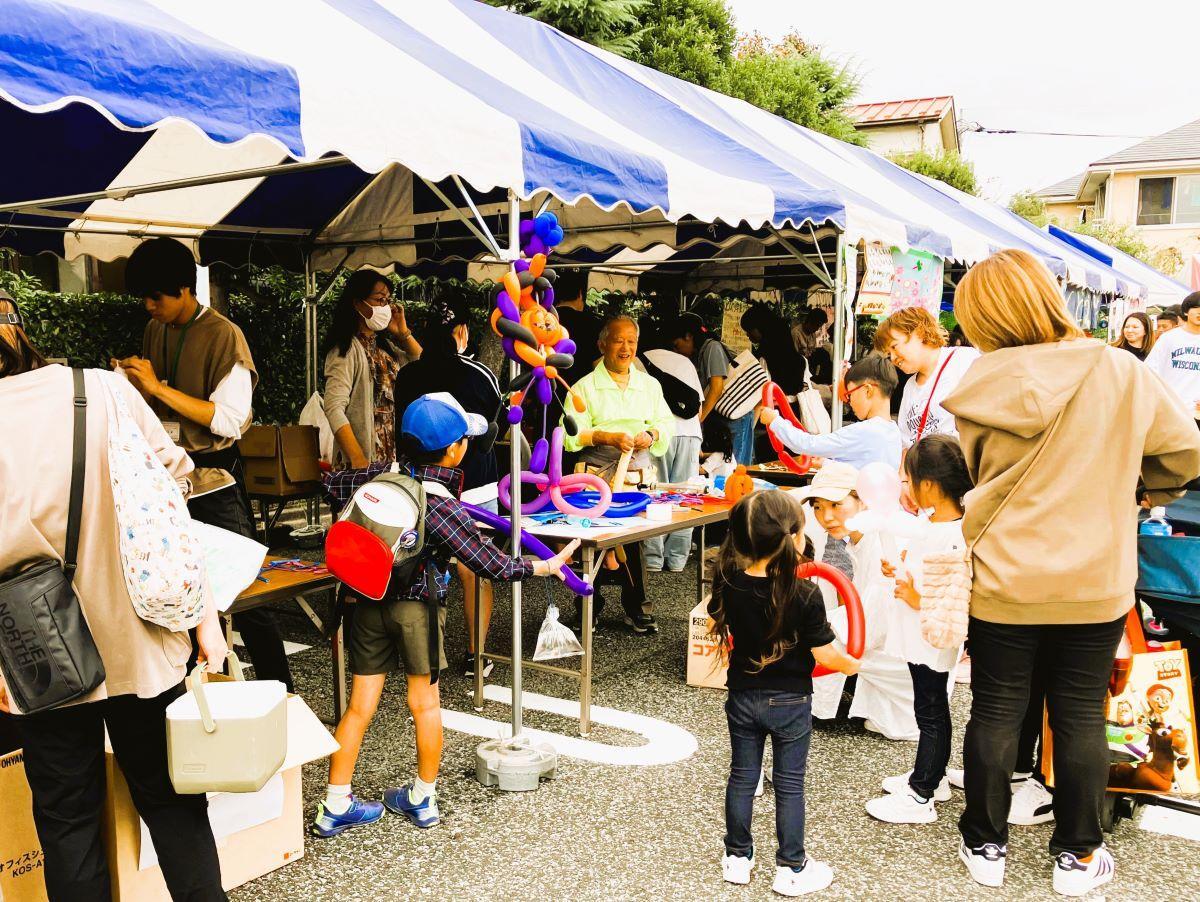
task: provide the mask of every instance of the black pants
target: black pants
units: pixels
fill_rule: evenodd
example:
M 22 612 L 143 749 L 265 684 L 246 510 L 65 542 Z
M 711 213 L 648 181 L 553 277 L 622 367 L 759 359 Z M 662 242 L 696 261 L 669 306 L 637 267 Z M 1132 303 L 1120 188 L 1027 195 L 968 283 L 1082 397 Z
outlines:
M 920 732 L 910 788 L 921 797 L 931 799 L 945 775 L 951 752 L 952 726 L 948 694 L 949 673 L 934 670 L 928 666 L 908 663 L 914 691 L 914 714 Z
M 107 727 L 113 750 L 128 784 L 133 803 L 148 827 L 169 892 L 176 902 L 203 902 L 225 900 L 216 845 L 208 818 L 206 795 L 177 795 L 168 776 L 164 708 L 184 691 L 180 685 L 155 698 L 143 699 L 128 695 L 11 718 L 23 745 L 25 770 L 32 790 L 34 820 L 45 857 L 45 879 L 50 902 L 101 902 L 112 898 L 101 823 L 106 787 L 104 732 Z
M 966 807 L 958 825 L 965 841 L 972 848 L 987 843 L 1006 844 L 1008 833 L 1007 818 L 1011 801 L 1010 777 L 1016 766 L 1021 727 L 1028 714 L 1032 678 L 1038 666 L 1044 668 L 1046 699 L 1053 737 L 1055 829 L 1050 841 L 1050 851 L 1089 855 L 1102 844 L 1101 811 L 1109 771 L 1103 705 L 1125 616 L 1108 623 L 1032 626 L 997 624 L 971 618 L 969 626 L 972 666 L 972 708 L 964 743 Z
M 626 614 L 632 617 L 644 614 L 649 615 L 652 611 L 652 604 L 647 600 L 645 587 L 647 575 L 641 542 L 622 546 L 627 560 L 619 564 L 617 570 L 609 570 L 602 564 L 596 576 L 596 586 L 614 585 L 620 588 L 622 605 Z
M 256 678 L 283 682 L 290 693 L 294 688 L 282 639 L 270 611 L 264 607 L 233 615 L 233 626 L 240 634 L 253 666 Z M 256 537 L 249 501 L 240 483 L 240 464 L 239 460 L 234 475 L 239 481 L 237 485 L 201 496 L 188 502 L 189 511 L 195 520 L 232 531 L 250 538 Z

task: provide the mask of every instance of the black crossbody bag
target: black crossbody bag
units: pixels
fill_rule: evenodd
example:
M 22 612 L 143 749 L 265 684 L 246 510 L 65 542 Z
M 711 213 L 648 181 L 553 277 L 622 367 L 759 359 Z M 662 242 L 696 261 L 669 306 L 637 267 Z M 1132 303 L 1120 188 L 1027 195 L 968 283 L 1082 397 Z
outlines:
M 0 580 L 0 665 L 9 694 L 23 714 L 34 714 L 80 698 L 95 690 L 106 678 L 103 664 L 72 584 L 76 566 L 86 466 L 86 395 L 83 370 L 74 369 L 74 423 L 72 473 L 66 541 L 62 562 L 48 558 Z

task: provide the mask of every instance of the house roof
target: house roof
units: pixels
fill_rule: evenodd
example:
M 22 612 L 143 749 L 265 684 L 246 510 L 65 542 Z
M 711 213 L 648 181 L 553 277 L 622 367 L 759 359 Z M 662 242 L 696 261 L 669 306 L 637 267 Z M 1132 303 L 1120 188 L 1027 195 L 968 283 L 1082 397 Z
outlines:
M 1080 173 L 1034 192 L 1035 196 L 1043 199 L 1069 197 L 1073 199 L 1077 196 L 1080 185 L 1084 178 L 1085 173 Z
M 1118 164 L 1152 162 L 1162 162 L 1200 158 L 1200 119 L 1192 122 L 1114 153 L 1091 164 L 1092 167 Z
M 855 121 L 858 126 L 877 124 L 892 124 L 906 122 L 938 121 L 953 108 L 953 96 L 939 96 L 922 98 L 858 104 L 848 108 L 847 112 Z

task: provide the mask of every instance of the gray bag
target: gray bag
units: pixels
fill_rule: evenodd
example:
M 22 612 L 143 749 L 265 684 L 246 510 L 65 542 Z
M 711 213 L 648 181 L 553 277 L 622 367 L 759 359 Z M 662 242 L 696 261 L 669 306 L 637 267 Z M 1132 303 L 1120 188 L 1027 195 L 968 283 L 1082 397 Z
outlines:
M 86 395 L 83 370 L 74 369 L 74 429 L 71 488 L 65 547 L 62 562 L 48 558 L 0 580 L 0 666 L 9 692 L 22 714 L 34 714 L 81 698 L 96 689 L 105 679 L 104 666 L 73 587 L 86 468 Z

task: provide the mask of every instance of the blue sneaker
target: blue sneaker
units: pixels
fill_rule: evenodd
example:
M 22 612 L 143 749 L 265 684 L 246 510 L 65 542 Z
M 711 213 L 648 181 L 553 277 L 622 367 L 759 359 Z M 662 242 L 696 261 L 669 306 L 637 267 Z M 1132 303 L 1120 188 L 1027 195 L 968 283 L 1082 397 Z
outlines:
M 351 794 L 351 805 L 344 813 L 336 814 L 327 811 L 323 803 L 318 804 L 317 816 L 310 829 L 314 836 L 324 838 L 330 838 L 352 828 L 375 823 L 383 817 L 385 805 L 376 801 L 364 801 Z
M 431 795 L 420 803 L 412 803 L 410 792 L 413 787 L 410 783 L 403 786 L 385 790 L 382 803 L 391 811 L 405 817 L 418 827 L 423 829 L 427 829 L 437 825 L 441 821 L 435 797 Z

